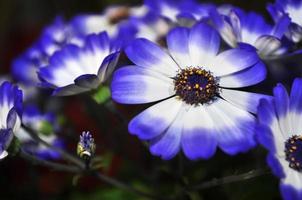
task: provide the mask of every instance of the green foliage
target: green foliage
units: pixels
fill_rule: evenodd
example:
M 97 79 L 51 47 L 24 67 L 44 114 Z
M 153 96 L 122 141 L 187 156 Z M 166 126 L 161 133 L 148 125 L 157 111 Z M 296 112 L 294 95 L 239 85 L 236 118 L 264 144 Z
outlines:
M 9 152 L 7 153 L 11 156 L 15 156 L 19 151 L 20 150 L 21 144 L 18 138 L 16 137 L 14 137 L 7 151 Z
M 105 86 L 101 86 L 92 94 L 92 98 L 99 104 L 105 103 L 111 96 L 111 95 L 109 87 Z
M 41 121 L 41 124 L 39 132 L 44 135 L 48 136 L 54 133 L 53 127 L 52 124 L 47 121 L 43 121 L 42 123 Z

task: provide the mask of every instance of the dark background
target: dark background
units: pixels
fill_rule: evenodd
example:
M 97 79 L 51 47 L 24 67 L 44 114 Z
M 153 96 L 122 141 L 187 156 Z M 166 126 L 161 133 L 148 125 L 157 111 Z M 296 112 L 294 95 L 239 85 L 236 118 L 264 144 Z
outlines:
M 265 166 L 265 152 L 262 148 L 258 148 L 247 154 L 230 157 L 218 152 L 216 156 L 208 161 L 191 162 L 184 159 L 181 155 L 169 162 L 164 162 L 150 155 L 145 146 L 137 139 L 123 132 L 128 140 L 117 141 L 124 146 L 117 150 L 112 141 L 115 137 L 104 136 L 102 144 L 98 146 L 109 159 L 109 163 L 103 172 L 110 176 L 118 178 L 137 186 L 145 191 L 159 191 L 164 194 L 176 193 L 181 184 L 189 180 L 197 183 L 201 180 L 210 180 L 214 177 L 222 177 L 226 175 L 239 174 L 252 169 Z M 55 17 L 59 15 L 69 20 L 74 15 L 85 13 L 101 13 L 106 6 L 114 4 L 138 5 L 141 1 L 133 0 L 12 0 L 0 0 L 0 70 L 2 74 L 9 72 L 11 61 L 32 44 L 46 25 L 52 22 Z M 125 200 L 141 200 L 145 199 L 109 186 L 92 177 L 82 178 L 76 186 L 72 185 L 72 174 L 52 171 L 46 168 L 34 166 L 20 159 L 8 158 L 0 163 L 0 200 L 7 200 L 58 200 L 84 200 L 112 200 L 116 199 Z M 193 192 L 179 198 L 184 200 L 189 199 L 195 200 L 210 199 L 230 199 L 249 200 L 256 199 L 260 200 L 279 199 L 278 180 L 271 175 L 266 175 L 258 178 L 213 188 L 198 192 Z M 95 126 L 93 119 L 85 118 L 85 111 L 94 108 L 83 108 L 83 112 L 79 111 L 76 115 L 84 115 L 85 120 L 74 115 L 72 111 L 75 108 L 80 109 L 76 99 L 65 111 L 74 123 L 81 123 L 86 128 L 101 130 L 107 134 L 112 134 L 109 124 Z M 224 3 L 236 5 L 246 10 L 253 10 L 261 13 L 269 19 L 265 6 L 269 1 L 259 0 L 255 1 L 241 0 L 232 0 L 226 1 L 218 0 L 210 2 L 220 4 Z M 119 121 L 105 111 L 101 117 L 105 117 L 113 125 Z M 130 114 L 134 116 L 138 112 Z M 182 174 L 181 178 L 178 173 Z

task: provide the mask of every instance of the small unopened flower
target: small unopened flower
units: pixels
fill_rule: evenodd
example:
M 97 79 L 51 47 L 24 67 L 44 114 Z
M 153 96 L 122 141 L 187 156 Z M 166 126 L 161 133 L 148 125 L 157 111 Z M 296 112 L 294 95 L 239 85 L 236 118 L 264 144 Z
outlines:
M 77 147 L 77 154 L 83 159 L 88 160 L 94 155 L 96 146 L 95 145 L 94 140 L 92 136 L 89 131 L 85 132 L 84 130 L 80 136 L 80 140 Z

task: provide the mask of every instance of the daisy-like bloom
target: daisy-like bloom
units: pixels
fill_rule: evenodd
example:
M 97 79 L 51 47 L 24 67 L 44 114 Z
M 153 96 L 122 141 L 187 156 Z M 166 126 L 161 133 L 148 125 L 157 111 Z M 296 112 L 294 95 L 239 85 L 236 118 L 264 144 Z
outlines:
M 81 158 L 85 159 L 89 159 L 93 156 L 95 152 L 96 146 L 94 142 L 94 140 L 92 136 L 89 131 L 85 132 L 84 130 L 80 136 L 80 140 L 77 146 L 77 153 Z
M 128 128 L 130 133 L 136 135 L 141 139 L 149 141 L 151 153 L 166 159 L 170 159 L 182 149 L 186 156 L 191 159 L 208 158 L 214 155 L 217 146 L 230 155 L 246 151 L 255 145 L 254 136 L 255 117 L 249 112 L 255 112 L 259 98 L 267 98 L 263 95 L 239 91 L 232 89 L 253 85 L 263 80 L 266 75 L 265 67 L 255 51 L 243 49 L 232 49 L 219 53 L 220 43 L 219 34 L 207 24 L 199 23 L 191 29 L 183 27 L 177 27 L 171 30 L 167 36 L 167 42 L 168 50 L 162 49 L 157 45 L 145 39 L 138 39 L 125 49 L 128 57 L 135 65 L 123 67 L 114 73 L 111 87 L 112 97 L 116 102 L 127 104 L 137 104 L 155 102 L 162 100 L 141 113 L 131 121 Z
M 275 57 L 286 52 L 286 48 L 282 44 L 281 40 L 284 34 L 287 30 L 290 21 L 289 17 L 285 15 L 278 20 L 274 26 L 268 24 L 262 16 L 256 13 L 252 12 L 247 13 L 238 8 L 232 8 L 228 14 L 224 15 L 220 14 L 214 10 L 211 11 L 211 16 L 213 20 L 215 27 L 218 31 L 227 44 L 233 47 L 241 46 L 245 46 L 244 44 L 250 45 L 256 48 L 259 55 L 263 58 L 268 58 Z
M 113 48 L 106 32 L 103 32 L 99 34 L 92 34 L 86 37 L 84 44 L 82 47 L 75 45 L 67 45 L 62 49 L 58 51 L 50 58 L 48 66 L 40 68 L 39 75 L 43 85 L 54 89 L 53 95 L 57 95 L 61 96 L 72 95 L 88 91 L 95 89 L 106 80 L 113 70 L 117 62 L 119 54 L 119 51 Z
M 60 49 L 65 45 L 69 43 L 73 43 L 78 44 L 79 40 L 72 37 L 73 34 L 61 17 L 57 17 L 52 23 L 43 30 L 41 35 L 39 39 L 29 48 L 21 55 L 13 61 L 12 66 L 12 74 L 15 79 L 21 83 L 29 86 L 36 85 L 39 81 L 37 74 L 38 69 L 48 64 L 49 57 L 56 51 Z
M 0 89 L 0 121 L 1 125 L 0 130 L 0 159 L 2 159 L 8 155 L 8 154 L 7 150 L 11 143 L 14 137 L 14 133 L 20 128 L 21 122 L 22 100 L 22 91 L 18 89 L 18 87 L 13 85 L 9 82 L 5 82 L 1 84 Z
M 276 0 L 275 4 L 269 4 L 267 8 L 271 15 L 274 20 L 277 21 L 281 18 L 288 15 L 291 19 L 291 25 L 290 23 L 289 29 L 286 35 L 290 40 L 296 43 L 302 40 L 302 1 L 300 0 Z
M 199 20 L 202 16 L 207 15 L 205 7 L 200 6 L 195 0 L 145 0 L 145 4 L 155 13 L 171 22 L 176 23 L 177 23 L 182 20 L 180 19 L 187 18 L 191 18 Z
M 22 118 L 22 122 L 25 126 L 29 127 L 34 130 L 38 133 L 40 138 L 47 142 L 47 143 L 59 148 L 63 148 L 63 141 L 54 134 L 54 132 L 58 131 L 60 126 L 58 124 L 56 116 L 52 113 L 42 114 L 36 106 L 28 106 L 24 108 Z M 43 159 L 57 159 L 61 157 L 59 153 L 32 139 L 30 135 L 25 129 L 21 127 L 18 131 L 15 132 L 15 136 L 18 138 L 21 143 L 23 150 L 27 152 L 38 156 Z
M 289 96 L 285 88 L 282 84 L 278 84 L 274 89 L 274 96 L 273 100 L 261 100 L 258 109 L 259 126 L 257 128 L 257 137 L 259 141 L 269 152 L 267 157 L 267 161 L 274 174 L 281 179 L 280 184 L 280 188 L 283 198 L 287 200 L 298 200 L 302 199 L 302 135 L 302 78 L 296 78 L 293 83 L 290 95 Z
M 94 33 L 99 33 L 103 31 L 107 31 L 108 35 L 113 38 L 117 37 L 119 34 L 119 30 L 120 26 L 119 25 L 126 21 L 130 17 L 143 18 L 148 12 L 148 8 L 144 6 L 132 7 L 120 5 L 111 6 L 106 9 L 103 14 L 94 14 L 80 15 L 75 17 L 71 22 L 71 27 L 76 30 L 78 30 L 79 35 L 86 35 Z

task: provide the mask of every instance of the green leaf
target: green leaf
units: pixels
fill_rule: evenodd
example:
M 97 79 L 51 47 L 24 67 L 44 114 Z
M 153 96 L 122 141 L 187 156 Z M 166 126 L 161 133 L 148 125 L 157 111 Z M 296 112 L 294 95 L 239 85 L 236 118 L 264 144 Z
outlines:
M 21 143 L 17 137 L 14 137 L 8 149 L 7 148 L 8 153 L 10 156 L 14 156 L 18 153 L 21 146 Z
M 92 98 L 99 104 L 105 103 L 111 96 L 111 93 L 109 87 L 105 86 L 101 86 L 92 94 Z
M 44 121 L 41 123 L 40 130 L 38 131 L 44 135 L 48 136 L 52 134 L 53 134 L 53 128 L 52 123 L 51 125 L 48 121 Z

